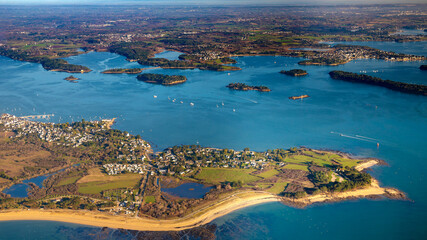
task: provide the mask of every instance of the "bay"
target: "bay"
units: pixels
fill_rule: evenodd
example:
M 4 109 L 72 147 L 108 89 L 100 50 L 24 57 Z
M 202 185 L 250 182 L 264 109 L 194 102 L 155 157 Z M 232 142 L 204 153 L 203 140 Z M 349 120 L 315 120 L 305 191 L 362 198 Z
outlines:
M 361 200 L 330 204 L 323 204 L 302 209 L 291 208 L 277 203 L 260 205 L 239 210 L 214 221 L 218 226 L 218 239 L 284 239 L 288 238 L 347 239 L 365 238 L 418 239 L 426 234 L 427 192 L 424 186 L 426 180 L 427 126 L 427 101 L 425 97 L 401 93 L 378 87 L 334 80 L 329 77 L 328 72 L 334 70 L 357 72 L 392 80 L 426 85 L 427 73 L 419 70 L 419 66 L 427 62 L 387 62 L 379 60 L 357 60 L 341 66 L 298 66 L 299 58 L 259 56 L 235 58 L 242 70 L 228 73 L 196 70 L 154 69 L 145 72 L 185 75 L 189 80 L 184 84 L 166 87 L 137 81 L 134 75 L 112 75 L 99 73 L 109 68 L 141 67 L 136 63 L 127 62 L 124 57 L 109 53 L 92 53 L 66 58 L 70 63 L 81 64 L 89 67 L 94 71 L 84 74 L 73 74 L 81 79 L 76 84 L 62 80 L 70 74 L 45 71 L 39 64 L 23 63 L 0 56 L 0 111 L 20 116 L 45 113 L 55 113 L 51 121 L 59 122 L 118 117 L 115 128 L 138 134 L 151 143 L 155 150 L 181 144 L 199 144 L 204 146 L 239 149 L 246 147 L 261 151 L 268 149 L 301 146 L 340 150 L 360 156 L 379 157 L 390 164 L 385 167 L 374 167 L 371 173 L 385 186 L 395 187 L 407 193 L 413 201 L 379 201 Z M 30 226 L 41 223 L 36 221 L 25 224 L 14 222 L 0 223 L 0 232 L 9 234 L 7 239 L 23 239 L 11 231 L 10 224 L 15 223 L 22 233 L 39 231 Z M 232 82 L 241 82 L 251 85 L 264 85 L 273 90 L 269 93 L 232 91 L 224 86 Z M 279 74 L 279 70 L 287 70 L 300 67 L 310 74 L 296 78 Z M 425 43 L 414 43 L 402 50 L 426 55 Z M 351 135 L 359 135 L 377 139 L 373 142 L 343 137 L 335 132 Z M 307 94 L 312 97 L 303 100 L 291 101 L 288 96 Z M 401 50 L 401 43 L 387 43 L 389 49 Z M 383 43 L 370 43 L 372 47 L 385 48 Z M 62 223 L 41 222 L 49 226 Z M 376 142 L 381 144 L 377 149 Z

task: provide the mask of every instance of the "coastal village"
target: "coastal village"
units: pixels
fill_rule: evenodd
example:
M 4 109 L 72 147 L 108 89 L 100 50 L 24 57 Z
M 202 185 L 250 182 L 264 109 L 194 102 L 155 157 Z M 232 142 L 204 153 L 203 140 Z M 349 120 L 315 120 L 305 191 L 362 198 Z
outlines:
M 322 51 L 300 51 L 304 56 L 310 58 L 311 60 L 302 61 L 298 64 L 305 65 L 311 64 L 328 65 L 332 65 L 343 64 L 348 62 L 352 60 L 361 59 L 378 59 L 388 61 L 419 61 L 427 59 L 423 56 L 403 54 L 396 53 L 388 51 L 380 50 L 364 46 L 350 45 L 337 45 L 330 48 L 323 48 Z
M 164 151 L 154 154 L 147 154 L 151 148 L 149 144 L 141 139 L 130 139 L 128 143 L 121 142 L 121 149 L 129 149 L 130 153 L 136 148 L 141 147 L 148 152 L 138 159 L 133 154 L 119 154 L 115 158 L 121 163 L 112 163 L 104 164 L 103 167 L 108 175 L 115 175 L 127 172 L 142 174 L 150 170 L 152 174 L 167 175 L 184 175 L 191 172 L 200 167 L 256 169 L 261 170 L 265 167 L 277 162 L 273 154 L 267 152 L 263 153 L 259 153 L 252 151 L 238 151 L 213 148 L 206 148 L 198 146 L 182 146 L 165 149 Z M 0 124 L 4 125 L 8 131 L 15 131 L 16 135 L 12 138 L 18 138 L 34 134 L 44 141 L 73 147 L 77 147 L 85 143 L 92 141 L 102 142 L 105 139 L 95 134 L 109 128 L 110 121 L 93 121 L 89 122 L 92 127 L 87 127 L 84 132 L 70 124 L 56 124 L 31 121 L 8 114 L 3 114 L 0 118 Z M 138 161 L 138 164 L 126 164 L 131 161 Z M 174 171 L 171 169 L 179 169 L 182 171 Z M 280 167 L 284 163 L 279 163 Z M 148 157 L 153 158 L 150 161 Z
M 112 121 L 85 121 L 59 124 L 36 122 L 4 113 L 0 118 L 0 126 L 4 131 L 15 133 L 8 138 L 12 141 L 23 140 L 31 142 L 33 137 L 54 147 L 60 145 L 70 149 L 82 150 L 88 156 L 94 155 L 81 162 L 49 175 L 41 187 L 31 186 L 29 200 L 9 197 L 5 193 L 1 193 L 6 200 L 0 200 L 0 207 L 12 208 L 20 206 L 19 202 L 37 201 L 37 208 L 86 209 L 107 212 L 114 215 L 145 216 L 163 219 L 171 217 L 182 217 L 191 212 L 192 206 L 203 205 L 214 202 L 219 196 L 227 196 L 237 191 L 259 191 L 269 198 L 273 196 L 286 201 L 295 201 L 312 195 L 347 191 L 371 186 L 371 176 L 356 169 L 357 164 L 377 164 L 378 160 L 366 159 L 352 159 L 340 153 L 314 150 L 306 148 L 277 149 L 258 152 L 246 148 L 241 151 L 188 145 L 175 146 L 153 154 L 150 145 L 139 136 L 134 136 L 126 132 L 110 129 Z M 204 195 L 198 198 L 171 195 L 163 188 L 173 188 L 188 183 L 198 183 L 206 189 Z M 106 155 L 97 155 L 100 149 L 105 149 Z M 11 179 L 6 175 L 8 171 L 3 170 L 2 178 Z M 19 178 L 9 183 L 19 182 Z
M 74 147 L 78 147 L 88 142 L 94 141 L 101 142 L 105 140 L 105 136 L 97 134 L 110 128 L 115 119 L 111 119 L 96 121 L 85 122 L 84 119 L 82 122 L 69 124 L 70 123 L 61 124 L 47 123 L 32 121 L 9 114 L 2 114 L 0 117 L 0 124 L 5 126 L 5 130 L 14 132 L 17 134 L 13 138 L 18 138 L 28 136 L 34 134 L 44 141 L 49 142 L 53 142 L 56 144 Z M 141 139 L 129 139 L 129 141 L 121 142 L 119 148 L 129 150 L 129 152 L 134 152 L 136 148 L 140 147 L 146 150 L 152 149 L 148 143 Z M 121 154 L 116 157 L 120 159 L 133 160 L 137 159 L 131 154 L 127 155 Z M 127 132 L 125 136 L 130 136 Z

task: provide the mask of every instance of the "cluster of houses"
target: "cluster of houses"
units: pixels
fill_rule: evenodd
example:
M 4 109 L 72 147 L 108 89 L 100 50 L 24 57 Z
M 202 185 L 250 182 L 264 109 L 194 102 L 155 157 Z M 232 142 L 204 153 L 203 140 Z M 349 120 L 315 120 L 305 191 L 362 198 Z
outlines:
M 176 153 L 170 147 L 164 151 L 158 154 L 157 155 L 157 162 L 154 167 L 158 168 L 160 174 L 172 174 L 176 173 L 170 169 L 178 169 L 174 166 L 180 166 L 181 168 L 178 173 L 182 175 L 189 172 L 192 172 L 194 168 L 201 167 L 233 168 L 242 168 L 246 169 L 253 168 L 261 170 L 272 163 L 267 153 L 260 153 L 252 151 L 239 151 L 227 150 L 225 153 L 223 149 L 209 148 L 199 148 Z
M 115 175 L 127 172 L 132 173 L 144 174 L 145 166 L 142 164 L 104 164 L 103 167 L 105 171 L 108 175 Z
M 109 175 L 115 175 L 127 172 L 141 174 L 148 172 L 152 174 L 169 175 L 177 174 L 182 175 L 193 172 L 196 168 L 203 167 L 232 168 L 242 168 L 246 169 L 253 168 L 262 170 L 267 166 L 272 164 L 274 158 L 266 152 L 256 152 L 247 150 L 243 151 L 226 150 L 214 148 L 183 148 L 179 151 L 169 148 L 155 155 L 152 161 L 144 161 L 148 160 L 144 153 L 141 159 L 136 157 L 135 149 L 141 147 L 145 150 L 151 149 L 150 145 L 142 139 L 136 138 L 132 138 L 127 141 L 121 141 L 120 150 L 126 150 L 127 154 L 119 154 L 116 158 L 120 160 L 128 161 L 141 160 L 142 164 L 126 164 L 112 163 L 103 165 L 105 172 Z M 25 119 L 8 114 L 4 114 L 0 116 L 0 124 L 4 125 L 7 131 L 15 131 L 17 137 L 23 136 L 34 133 L 43 140 L 76 147 L 87 141 L 103 141 L 97 138 L 94 133 L 103 129 L 104 127 L 92 128 L 88 131 L 79 131 L 70 126 L 64 127 L 58 127 L 54 124 L 29 121 Z M 107 124 L 101 121 L 97 123 Z
M 425 60 L 425 57 L 421 56 L 402 54 L 397 54 L 393 52 L 389 52 L 381 50 L 376 49 L 357 46 L 353 46 L 351 47 L 337 47 L 335 51 L 330 51 L 316 52 L 316 58 L 320 58 L 339 59 L 346 61 L 356 59 L 380 59 L 388 61 L 416 61 Z
M 0 118 L 0 124 L 4 125 L 8 131 L 15 131 L 16 133 L 15 137 L 19 137 L 24 136 L 31 134 L 35 134 L 41 139 L 48 142 L 58 142 L 58 145 L 61 139 L 65 139 L 64 145 L 76 147 L 86 142 L 93 140 L 93 134 L 84 132 L 83 133 L 71 131 L 73 127 L 68 127 L 68 129 L 64 129 L 57 127 L 52 123 L 45 123 L 30 121 L 23 118 L 17 117 L 13 115 L 7 114 L 3 114 Z
M 0 116 L 0 124 L 4 125 L 7 131 L 13 131 L 17 134 L 13 137 L 19 137 L 31 134 L 36 134 L 41 139 L 48 142 L 55 142 L 55 143 L 67 146 L 77 147 L 86 142 L 93 141 L 102 141 L 104 138 L 95 136 L 96 132 L 102 131 L 107 128 L 111 123 L 111 121 L 95 121 L 91 122 L 101 124 L 101 127 L 93 127 L 84 131 L 79 131 L 71 126 L 63 127 L 59 127 L 52 123 L 45 123 L 26 120 L 25 118 L 18 117 L 8 114 L 4 114 Z M 132 138 L 128 141 L 121 142 L 120 149 L 128 149 L 131 155 L 134 151 L 134 149 L 141 147 L 145 150 L 151 149 L 151 147 L 148 143 L 141 139 Z M 128 160 L 136 160 L 135 156 L 119 155 L 117 158 Z M 128 133 L 127 136 L 131 136 Z
M 223 56 L 219 53 L 214 51 L 203 51 L 199 53 L 195 53 L 194 55 L 198 56 L 200 60 L 204 60 L 205 61 L 210 60 L 214 60 L 222 57 Z

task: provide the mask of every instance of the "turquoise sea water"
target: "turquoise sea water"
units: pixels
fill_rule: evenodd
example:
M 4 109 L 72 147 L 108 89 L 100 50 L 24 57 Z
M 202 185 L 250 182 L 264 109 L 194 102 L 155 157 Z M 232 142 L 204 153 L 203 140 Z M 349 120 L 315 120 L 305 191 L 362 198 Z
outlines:
M 75 83 L 70 83 L 62 79 L 71 74 L 45 71 L 39 64 L 19 62 L 0 56 L 0 111 L 20 115 L 55 113 L 53 121 L 58 122 L 118 117 L 115 127 L 141 136 L 151 142 L 155 150 L 179 144 L 199 144 L 205 146 L 240 149 L 247 147 L 256 150 L 302 146 L 340 150 L 360 156 L 378 157 L 388 162 L 390 166 L 373 168 L 371 172 L 384 186 L 396 187 L 406 192 L 413 201 L 361 200 L 314 206 L 303 209 L 296 209 L 276 203 L 259 205 L 234 212 L 215 221 L 219 227 L 217 233 L 219 239 L 285 239 L 289 238 L 346 239 L 419 239 L 426 235 L 427 191 L 425 187 L 427 164 L 427 97 L 410 95 L 373 86 L 351 83 L 330 79 L 328 72 L 334 70 L 357 72 L 364 71 L 368 74 L 391 80 L 423 84 L 427 84 L 427 72 L 419 70 L 419 66 L 427 62 L 412 62 L 404 63 L 373 60 L 357 60 L 341 66 L 298 66 L 300 59 L 284 57 L 239 57 L 237 65 L 243 70 L 229 73 L 195 70 L 172 70 L 154 69 L 146 72 L 185 75 L 189 80 L 184 84 L 166 87 L 137 81 L 134 75 L 104 75 L 99 73 L 107 68 L 138 67 L 137 63 L 126 62 L 124 57 L 109 53 L 91 53 L 67 58 L 69 62 L 88 66 L 95 71 L 85 74 L 72 74 L 82 79 Z M 0 233 L 7 233 L 8 239 L 35 239 L 44 228 L 52 230 L 69 224 L 33 221 L 0 223 Z M 406 51 L 426 55 L 425 43 L 414 43 L 368 43 L 375 47 Z M 267 93 L 232 91 L 225 87 L 229 82 L 243 82 L 249 85 L 267 85 L 272 91 Z M 296 78 L 278 74 L 281 69 L 303 68 L 310 75 Z M 303 100 L 291 101 L 288 96 L 307 94 L 312 97 Z M 342 136 L 336 133 L 352 136 L 358 135 L 378 139 L 370 141 Z M 13 231 L 11 226 L 19 227 L 20 232 Z M 375 142 L 381 143 L 378 150 Z M 23 238 L 23 234 L 32 232 Z

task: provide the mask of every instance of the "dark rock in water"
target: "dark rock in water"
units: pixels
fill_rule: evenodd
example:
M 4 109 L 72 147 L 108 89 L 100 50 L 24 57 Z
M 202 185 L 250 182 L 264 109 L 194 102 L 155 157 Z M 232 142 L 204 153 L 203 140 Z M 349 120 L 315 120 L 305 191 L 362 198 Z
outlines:
M 202 226 L 190 229 L 178 231 L 141 231 L 121 229 L 113 229 L 105 227 L 101 228 L 85 227 L 78 227 L 78 228 L 62 226 L 58 228 L 58 232 L 62 235 L 71 240 L 90 240 L 95 239 L 102 240 L 106 239 L 125 240 L 138 240 L 153 239 L 176 240 L 186 239 L 191 240 L 212 240 L 216 239 L 215 233 L 217 228 L 216 224 L 207 224 Z
M 77 78 L 72 75 L 71 75 L 68 77 L 64 78 L 64 80 L 66 80 L 70 82 L 77 83 L 77 81 L 75 81 L 80 79 L 78 78 Z
M 427 65 L 421 65 L 420 68 L 420 70 L 427 70 Z

